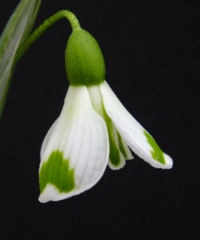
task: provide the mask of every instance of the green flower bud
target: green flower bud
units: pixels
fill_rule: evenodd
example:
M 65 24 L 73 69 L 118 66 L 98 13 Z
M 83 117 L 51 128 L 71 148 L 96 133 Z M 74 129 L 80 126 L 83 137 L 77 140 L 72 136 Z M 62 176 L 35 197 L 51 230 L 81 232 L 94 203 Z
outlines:
M 93 36 L 85 30 L 78 28 L 73 31 L 68 40 L 65 54 L 66 66 L 66 70 L 68 79 L 71 85 L 84 85 L 88 86 L 95 85 L 102 83 L 105 79 L 105 67 L 103 55 L 101 50 L 97 42 Z

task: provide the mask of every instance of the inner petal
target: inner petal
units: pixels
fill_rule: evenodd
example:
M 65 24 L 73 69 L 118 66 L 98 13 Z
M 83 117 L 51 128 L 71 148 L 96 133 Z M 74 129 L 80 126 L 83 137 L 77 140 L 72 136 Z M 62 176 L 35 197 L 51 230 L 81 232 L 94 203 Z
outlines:
M 125 160 L 128 160 L 133 158 L 131 152 L 119 133 L 115 127 L 112 121 L 108 115 L 107 114 L 104 107 L 103 101 L 100 90 L 98 86 L 94 86 L 92 87 L 88 87 L 88 89 L 93 106 L 97 113 L 99 113 L 104 119 L 107 127 L 109 139 L 110 148 L 109 159 L 109 167 L 112 169 L 120 169 L 125 166 Z
M 128 147 L 115 127 L 112 121 L 106 113 L 104 111 L 104 120 L 105 120 L 108 131 L 109 140 L 110 146 L 109 165 L 110 168 L 114 170 L 120 169 L 125 166 L 125 160 L 132 159 L 133 157 Z

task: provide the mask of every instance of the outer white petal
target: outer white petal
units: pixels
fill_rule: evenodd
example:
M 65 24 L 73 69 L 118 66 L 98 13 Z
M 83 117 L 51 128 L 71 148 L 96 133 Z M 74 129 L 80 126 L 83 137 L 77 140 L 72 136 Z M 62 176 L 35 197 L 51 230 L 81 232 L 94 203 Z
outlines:
M 55 121 L 51 126 L 46 135 L 43 141 L 40 153 L 40 157 L 42 160 L 44 152 L 49 142 L 50 138 L 51 138 L 54 131 L 56 125 L 58 121 L 56 119 Z M 41 162 L 42 164 L 42 161 Z
M 94 111 L 90 101 L 89 95 L 86 87 L 74 87 L 70 86 L 68 91 L 63 109 L 60 115 L 47 134 L 46 139 L 45 137 L 41 151 L 41 164 L 47 160 L 52 151 L 58 150 L 64 153 L 64 157 L 69 160 L 70 167 L 74 169 L 75 179 L 75 189 L 67 193 L 60 193 L 54 185 L 48 184 L 42 193 L 39 198 L 40 202 L 56 201 L 68 198 L 81 193 L 89 189 L 97 183 L 102 176 L 108 163 L 109 153 L 109 147 L 108 136 L 106 126 L 102 118 Z
M 126 110 L 119 100 L 110 87 L 106 81 L 100 85 L 101 93 L 103 97 L 104 106 L 108 115 L 112 120 L 115 126 L 120 133 L 123 138 L 129 146 L 137 155 L 150 164 L 154 167 L 159 168 L 168 169 L 172 167 L 173 163 L 172 159 L 168 155 L 164 154 L 165 164 L 163 164 L 153 159 L 152 154 L 153 148 L 149 143 L 144 133 L 145 129 L 141 126 L 137 120 L 133 118 L 131 114 Z

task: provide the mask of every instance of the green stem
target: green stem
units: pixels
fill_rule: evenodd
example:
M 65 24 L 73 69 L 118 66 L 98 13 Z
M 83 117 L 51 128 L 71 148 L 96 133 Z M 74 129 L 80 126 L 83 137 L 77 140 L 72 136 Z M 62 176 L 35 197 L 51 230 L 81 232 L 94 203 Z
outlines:
M 23 43 L 18 51 L 16 58 L 16 61 L 18 61 L 25 53 L 36 40 L 45 32 L 55 23 L 59 20 L 63 18 L 65 18 L 70 22 L 72 29 L 73 30 L 80 29 L 80 25 L 78 20 L 75 15 L 71 12 L 67 10 L 61 10 L 59 11 L 50 17 L 45 20 L 40 26 L 33 31 L 33 32 L 24 43 Z

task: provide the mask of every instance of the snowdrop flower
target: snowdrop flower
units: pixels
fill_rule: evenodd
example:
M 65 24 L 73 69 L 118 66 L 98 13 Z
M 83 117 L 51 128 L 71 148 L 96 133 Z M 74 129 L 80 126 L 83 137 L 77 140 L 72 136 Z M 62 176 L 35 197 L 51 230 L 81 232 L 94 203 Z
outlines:
M 77 28 L 72 33 L 68 41 L 66 51 L 66 67 L 67 75 L 70 85 L 65 98 L 64 105 L 60 114 L 49 130 L 43 142 L 41 150 L 41 160 L 39 172 L 40 182 L 40 193 L 39 202 L 57 201 L 68 198 L 79 194 L 93 187 L 100 179 L 104 173 L 107 166 L 115 170 L 123 168 L 127 160 L 133 158 L 131 150 L 142 159 L 155 168 L 170 169 L 173 164 L 172 159 L 160 149 L 155 140 L 125 108 L 121 103 L 108 84 L 105 80 L 105 68 L 103 56 L 98 44 L 91 34 L 81 28 Z

